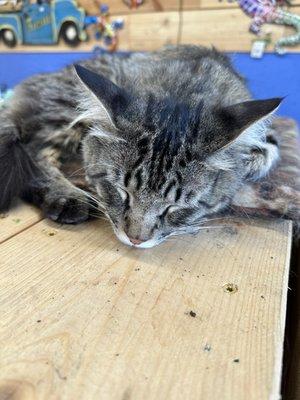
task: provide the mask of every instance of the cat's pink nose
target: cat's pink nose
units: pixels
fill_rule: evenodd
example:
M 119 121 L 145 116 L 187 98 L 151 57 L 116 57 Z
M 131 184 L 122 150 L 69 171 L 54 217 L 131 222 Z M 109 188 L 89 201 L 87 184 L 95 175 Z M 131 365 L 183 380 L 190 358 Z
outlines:
M 130 242 L 135 245 L 138 245 L 144 242 L 144 240 L 137 239 L 131 238 L 129 238 Z

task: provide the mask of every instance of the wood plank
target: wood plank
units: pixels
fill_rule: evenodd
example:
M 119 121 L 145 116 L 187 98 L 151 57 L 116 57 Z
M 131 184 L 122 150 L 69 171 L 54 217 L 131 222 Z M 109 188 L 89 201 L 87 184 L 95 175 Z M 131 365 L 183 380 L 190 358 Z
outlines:
M 182 43 L 198 44 L 208 46 L 214 45 L 219 49 L 225 51 L 247 51 L 251 50 L 252 40 L 255 39 L 255 35 L 249 33 L 250 18 L 245 15 L 238 9 L 230 10 L 217 10 L 187 11 L 183 13 Z M 268 25 L 267 30 L 272 32 L 272 37 L 274 41 L 283 35 L 285 27 L 281 26 L 273 25 Z M 270 51 L 273 49 L 270 47 Z
M 257 37 L 248 31 L 250 22 L 250 18 L 241 13 L 239 9 L 230 9 L 226 10 L 217 10 L 183 11 L 182 16 L 183 24 L 181 38 L 181 43 L 194 44 L 209 46 L 214 45 L 219 49 L 225 51 L 250 51 L 252 41 Z M 120 33 L 119 50 L 145 51 L 149 51 L 158 49 L 167 44 L 177 44 L 179 37 L 179 13 L 175 12 L 136 14 L 118 16 L 124 19 L 125 25 L 124 29 Z M 74 51 L 62 43 L 57 46 L 17 46 L 13 51 L 24 52 L 28 51 L 33 52 L 39 52 L 43 51 L 54 52 L 61 52 Z M 285 34 L 288 28 L 283 26 L 271 25 L 265 25 L 264 31 L 270 31 L 274 42 Z M 103 44 L 94 40 L 79 45 L 77 50 L 91 52 L 94 47 Z M 0 51 L 10 51 L 2 44 L 0 44 Z M 298 46 L 288 51 L 300 51 Z M 273 51 L 273 45 L 266 50 Z
M 0 280 L 2 287 L 0 294 L 1 327 L 0 332 L 0 398 L 7 398 L 13 394 L 19 398 L 46 400 L 57 399 L 65 400 L 170 399 L 251 400 L 278 399 L 279 389 L 291 231 L 291 223 L 287 221 L 271 222 L 246 221 L 224 228 L 207 229 L 197 236 L 177 238 L 153 249 L 139 250 L 124 246 L 116 240 L 109 226 L 100 221 L 78 226 L 59 227 L 44 220 L 28 230 L 0 245 Z
M 126 24 L 124 29 L 125 33 L 123 37 L 123 31 L 120 37 L 120 43 L 119 48 L 121 49 L 137 51 L 152 50 L 158 49 L 167 44 L 176 44 L 178 39 L 179 13 L 175 12 L 166 12 L 162 13 L 151 13 L 138 15 L 134 14 L 127 16 Z
M 42 219 L 41 213 L 33 206 L 25 206 L 19 202 L 14 205 L 10 211 L 6 213 L 0 213 L 0 243 L 28 228 L 36 223 Z
M 217 0 L 183 0 L 183 8 L 184 10 L 195 9 L 226 9 L 239 8 L 238 4 L 234 0 L 233 2 L 229 2 L 226 0 L 219 1 Z
M 214 9 L 239 8 L 239 6 L 237 2 L 237 0 L 235 2 L 234 0 L 230 2 L 227 0 L 183 0 L 183 8 L 186 9 Z M 295 6 L 300 5 L 300 0 L 292 0 L 291 3 L 291 7 Z M 284 8 L 287 9 L 286 5 Z
M 109 7 L 110 15 L 129 14 L 153 12 L 172 11 L 179 11 L 179 0 L 146 0 L 142 5 L 135 9 L 131 9 L 121 0 L 109 0 L 105 2 Z M 78 0 L 79 4 L 90 14 L 98 14 L 99 8 L 97 1 L 93 0 Z

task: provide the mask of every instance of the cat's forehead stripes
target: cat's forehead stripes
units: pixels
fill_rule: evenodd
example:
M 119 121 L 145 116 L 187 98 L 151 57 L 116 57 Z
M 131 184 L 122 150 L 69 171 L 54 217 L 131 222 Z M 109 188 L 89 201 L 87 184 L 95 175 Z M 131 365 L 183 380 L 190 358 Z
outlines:
M 199 125 L 201 120 L 203 108 L 203 104 L 201 101 L 198 106 L 193 108 L 184 103 L 177 102 L 171 99 L 166 99 L 163 101 L 155 101 L 152 95 L 149 101 L 146 117 L 146 127 L 151 130 L 153 137 L 151 149 L 147 150 L 151 153 L 149 172 L 149 179 L 148 184 L 150 188 L 157 189 L 162 186 L 161 182 L 166 172 L 168 173 L 174 165 L 176 158 L 188 144 L 193 144 L 199 132 Z M 192 154 L 187 148 L 180 157 L 181 167 L 185 167 L 187 162 L 192 161 Z

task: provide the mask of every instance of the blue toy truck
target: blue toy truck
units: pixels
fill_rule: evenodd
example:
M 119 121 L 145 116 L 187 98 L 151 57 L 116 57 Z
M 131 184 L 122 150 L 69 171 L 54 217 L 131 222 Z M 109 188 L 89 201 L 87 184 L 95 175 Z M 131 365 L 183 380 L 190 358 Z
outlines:
M 0 38 L 6 46 L 13 47 L 17 44 L 56 44 L 61 38 L 70 46 L 75 46 L 88 38 L 84 29 L 85 13 L 83 9 L 77 6 L 77 3 L 73 0 L 23 0 L 18 10 L 14 9 L 7 11 L 1 12 L 1 4 L 0 7 Z M 16 8 L 16 3 L 12 8 Z

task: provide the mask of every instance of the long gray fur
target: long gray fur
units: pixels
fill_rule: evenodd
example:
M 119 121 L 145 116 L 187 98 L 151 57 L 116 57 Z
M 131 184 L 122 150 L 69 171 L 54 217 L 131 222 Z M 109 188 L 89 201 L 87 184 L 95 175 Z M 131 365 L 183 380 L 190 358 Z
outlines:
M 278 148 L 268 132 L 269 115 L 279 106 L 280 99 L 252 101 L 243 79 L 235 72 L 226 56 L 214 50 L 193 46 L 167 47 L 156 53 L 121 55 L 106 54 L 80 63 L 76 68 L 70 66 L 56 73 L 35 76 L 25 81 L 16 88 L 12 99 L 0 116 L 0 210 L 8 208 L 13 197 L 21 197 L 40 206 L 47 217 L 62 223 L 77 223 L 85 220 L 98 209 L 108 217 L 118 238 L 126 244 L 141 247 L 152 247 L 171 235 L 196 231 L 205 220 L 229 206 L 231 199 L 246 182 L 264 177 L 278 160 Z M 90 192 L 81 191 L 62 172 L 64 164 L 77 159 L 83 162 L 86 178 L 90 186 Z

